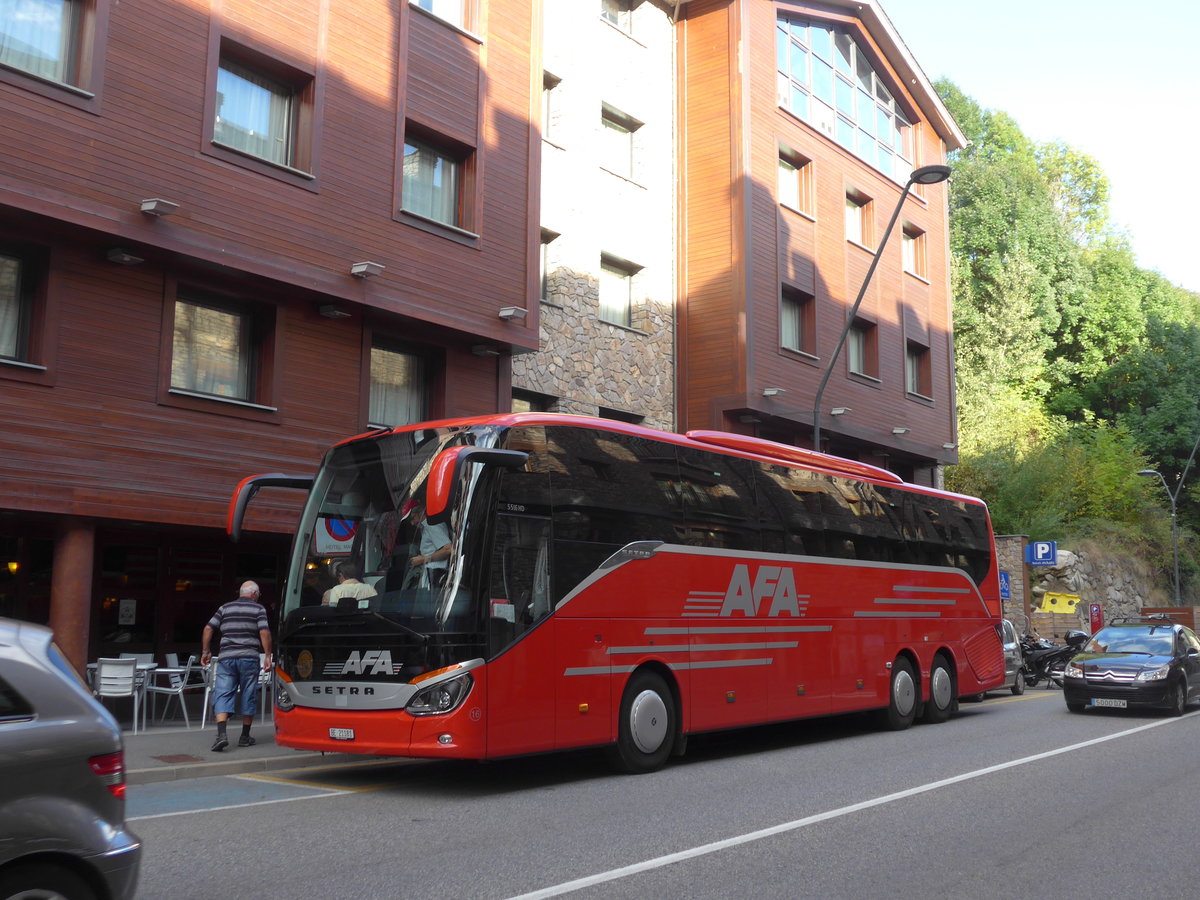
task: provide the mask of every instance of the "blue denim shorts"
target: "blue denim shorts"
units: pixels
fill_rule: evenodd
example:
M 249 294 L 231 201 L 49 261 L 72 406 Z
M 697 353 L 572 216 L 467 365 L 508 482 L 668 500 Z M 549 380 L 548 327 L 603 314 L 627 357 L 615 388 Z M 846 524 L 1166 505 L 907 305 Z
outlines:
M 218 659 L 213 699 L 213 708 L 215 713 L 238 714 L 245 716 L 252 716 L 257 713 L 260 663 L 259 656 L 227 659 L 223 658 Z

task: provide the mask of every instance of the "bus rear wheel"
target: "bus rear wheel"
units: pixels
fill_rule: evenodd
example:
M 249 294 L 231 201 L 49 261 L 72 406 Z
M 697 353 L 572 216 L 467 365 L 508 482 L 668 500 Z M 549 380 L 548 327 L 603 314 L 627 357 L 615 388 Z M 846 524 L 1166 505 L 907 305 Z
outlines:
M 618 727 L 618 740 L 611 754 L 614 763 L 620 770 L 633 774 L 647 773 L 661 768 L 670 755 L 676 739 L 676 712 L 673 696 L 665 680 L 654 671 L 640 670 L 630 678 L 622 697 Z
M 904 730 L 911 726 L 915 718 L 917 707 L 917 688 L 911 664 L 901 656 L 893 662 L 891 674 L 889 703 L 883 715 L 883 724 L 891 730 Z
M 956 694 L 954 676 L 949 663 L 943 655 L 938 654 L 934 659 L 929 682 L 929 699 L 925 702 L 924 721 L 935 724 L 947 721 L 951 715 Z

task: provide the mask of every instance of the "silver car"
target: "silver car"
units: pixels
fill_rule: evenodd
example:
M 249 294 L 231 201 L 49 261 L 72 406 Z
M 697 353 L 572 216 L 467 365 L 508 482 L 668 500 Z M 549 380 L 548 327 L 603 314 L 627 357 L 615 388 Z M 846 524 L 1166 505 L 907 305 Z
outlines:
M 62 900 L 129 899 L 135 892 L 141 856 L 141 841 L 125 827 L 125 763 L 121 733 L 113 717 L 93 697 L 54 643 L 49 628 L 0 618 L 0 900 L 16 897 L 58 898 Z

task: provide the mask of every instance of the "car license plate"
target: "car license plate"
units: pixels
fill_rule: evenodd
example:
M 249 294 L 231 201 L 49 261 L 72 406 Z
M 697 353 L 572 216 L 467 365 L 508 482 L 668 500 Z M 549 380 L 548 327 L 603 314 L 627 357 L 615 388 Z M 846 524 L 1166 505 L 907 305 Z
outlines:
M 1127 708 L 1127 701 L 1123 699 L 1091 698 L 1091 705 L 1095 707 Z
M 343 728 L 331 728 L 329 730 L 329 737 L 334 740 L 339 740 L 346 741 L 353 740 L 355 736 L 353 729 Z

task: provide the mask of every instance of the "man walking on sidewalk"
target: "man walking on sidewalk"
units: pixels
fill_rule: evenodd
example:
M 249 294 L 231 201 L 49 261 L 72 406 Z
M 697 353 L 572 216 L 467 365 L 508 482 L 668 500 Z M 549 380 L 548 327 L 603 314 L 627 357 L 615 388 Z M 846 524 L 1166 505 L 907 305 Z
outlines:
M 213 705 L 217 727 L 217 736 L 211 748 L 214 752 L 223 751 L 229 744 L 227 736 L 227 720 L 239 707 L 242 715 L 242 731 L 238 741 L 240 747 L 254 746 L 255 742 L 250 730 L 258 703 L 259 669 L 259 654 L 263 652 L 262 672 L 270 671 L 272 663 L 272 646 L 266 610 L 258 601 L 260 594 L 259 586 L 254 581 L 247 581 L 241 585 L 238 598 L 223 605 L 218 609 L 203 630 L 201 664 L 207 666 L 212 658 L 211 643 L 215 632 L 219 630 L 221 634 L 213 695 Z

